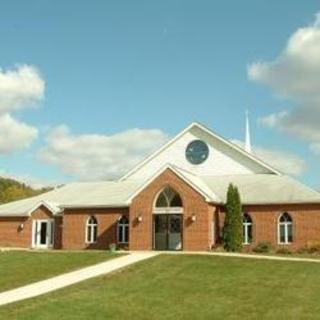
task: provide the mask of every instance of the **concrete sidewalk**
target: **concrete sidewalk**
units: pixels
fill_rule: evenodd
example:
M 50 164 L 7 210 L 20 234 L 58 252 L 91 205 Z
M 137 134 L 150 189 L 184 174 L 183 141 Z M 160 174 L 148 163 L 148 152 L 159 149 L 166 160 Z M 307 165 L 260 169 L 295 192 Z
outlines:
M 284 261 L 301 262 L 305 262 L 320 263 L 320 258 L 318 259 L 312 258 L 308 258 L 284 256 L 269 255 L 257 254 L 235 253 L 229 252 L 221 252 L 199 251 L 169 251 L 167 252 L 160 252 L 163 253 L 177 255 L 181 254 L 184 255 L 184 254 L 189 255 L 198 255 L 219 256 L 232 258 L 245 258 L 252 259 L 271 260 Z
M 0 306 L 11 303 L 34 297 L 66 287 L 94 277 L 110 273 L 133 264 L 155 256 L 159 253 L 156 252 L 136 252 L 116 258 L 91 266 L 57 276 L 21 287 L 0 293 Z

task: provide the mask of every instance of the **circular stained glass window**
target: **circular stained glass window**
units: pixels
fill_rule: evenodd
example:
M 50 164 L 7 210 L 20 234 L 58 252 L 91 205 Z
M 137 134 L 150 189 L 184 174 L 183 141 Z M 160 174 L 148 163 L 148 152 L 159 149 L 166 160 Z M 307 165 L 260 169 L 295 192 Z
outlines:
M 195 140 L 191 142 L 187 145 L 186 152 L 186 157 L 189 162 L 196 165 L 203 163 L 208 157 L 209 153 L 209 149 L 207 144 L 201 140 Z

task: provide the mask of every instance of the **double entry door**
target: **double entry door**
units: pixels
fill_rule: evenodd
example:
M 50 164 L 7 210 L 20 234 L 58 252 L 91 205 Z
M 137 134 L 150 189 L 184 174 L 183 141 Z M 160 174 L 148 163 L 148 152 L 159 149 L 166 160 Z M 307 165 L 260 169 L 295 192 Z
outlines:
M 153 240 L 154 238 L 154 244 L 153 246 L 155 250 L 182 250 L 182 214 L 155 214 L 154 217 L 154 235 Z
M 33 247 L 38 248 L 50 248 L 53 246 L 54 230 L 54 223 L 53 219 L 42 219 L 40 220 L 33 220 Z

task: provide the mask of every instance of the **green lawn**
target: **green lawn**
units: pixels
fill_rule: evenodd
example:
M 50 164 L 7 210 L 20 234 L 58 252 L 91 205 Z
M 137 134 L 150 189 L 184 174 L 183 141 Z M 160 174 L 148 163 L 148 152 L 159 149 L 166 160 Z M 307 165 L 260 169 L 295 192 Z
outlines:
M 0 308 L 0 319 L 22 319 L 26 320 L 43 319 L 140 319 L 152 320 L 157 319 L 320 319 L 320 264 L 315 263 L 274 261 L 206 256 L 162 255 L 137 264 L 114 274 L 90 280 L 38 298 L 6 306 Z
M 0 252 L 0 291 L 5 291 L 5 290 L 21 286 L 29 283 L 48 278 L 52 276 L 56 275 L 90 265 L 115 257 L 116 255 L 108 252 L 96 251 L 74 252 L 53 252 L 11 251 L 4 252 Z

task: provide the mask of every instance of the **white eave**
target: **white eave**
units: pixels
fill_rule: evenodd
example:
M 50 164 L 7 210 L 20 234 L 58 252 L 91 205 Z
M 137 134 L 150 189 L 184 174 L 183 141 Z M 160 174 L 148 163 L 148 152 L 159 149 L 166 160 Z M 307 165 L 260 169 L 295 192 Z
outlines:
M 201 181 L 198 177 L 191 174 L 184 172 L 171 164 L 166 164 L 152 176 L 148 179 L 137 189 L 130 196 L 127 200 L 127 204 L 130 205 L 133 199 L 145 188 L 154 180 L 166 170 L 169 169 L 190 186 L 196 191 L 204 197 L 207 202 L 222 203 L 222 200 L 215 194 L 204 184 L 200 186 Z M 199 180 L 200 181 L 194 181 Z
M 52 214 L 53 215 L 57 215 L 61 213 L 62 211 L 60 207 L 57 204 L 51 203 L 47 201 L 42 200 L 42 201 L 37 202 L 37 204 L 25 211 L 21 211 L 13 212 L 13 213 L 9 211 L 8 213 L 2 213 L 1 212 L 0 217 L 30 217 L 34 211 L 41 207 L 42 206 L 46 207 Z
M 60 213 L 61 211 L 60 207 L 57 204 L 48 202 L 44 200 L 39 202 L 27 212 L 27 216 L 31 216 L 33 212 L 42 206 L 46 207 L 53 215 L 56 215 Z
M 266 163 L 254 155 L 246 151 L 240 147 L 219 135 L 203 125 L 197 122 L 193 122 L 187 127 L 183 130 L 177 135 L 148 157 L 139 163 L 123 176 L 118 181 L 122 181 L 126 179 L 163 151 L 183 136 L 183 135 L 194 127 L 196 127 L 217 139 L 218 140 L 227 145 L 241 154 L 246 157 L 257 163 L 261 166 L 265 168 L 274 174 L 281 175 L 282 173 L 276 169 Z
M 125 203 L 115 204 L 110 204 L 102 205 L 104 204 L 99 205 L 91 204 L 80 204 L 62 205 L 59 207 L 62 209 L 78 209 L 85 208 L 83 209 L 96 208 L 125 208 L 129 206 L 129 205 L 126 201 Z

